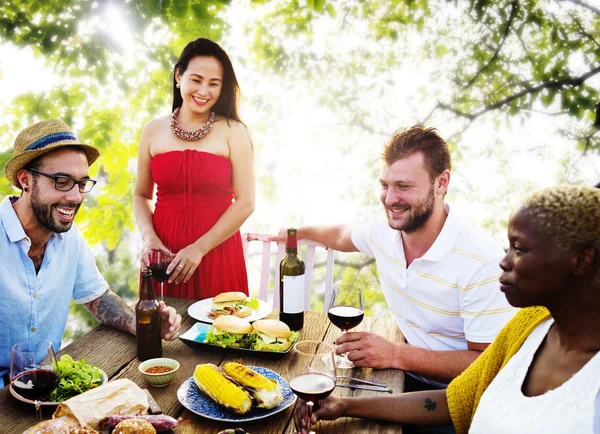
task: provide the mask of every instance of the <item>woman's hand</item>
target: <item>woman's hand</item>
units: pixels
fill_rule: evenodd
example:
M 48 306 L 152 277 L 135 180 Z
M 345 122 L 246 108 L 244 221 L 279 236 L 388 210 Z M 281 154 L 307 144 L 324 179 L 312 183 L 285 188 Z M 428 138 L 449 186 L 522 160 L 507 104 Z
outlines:
M 189 245 L 177 253 L 167 269 L 167 273 L 169 276 L 169 283 L 175 282 L 177 284 L 182 281 L 186 284 L 202 260 L 205 253 L 196 243 Z
M 162 242 L 156 235 L 145 240 L 143 244 L 141 256 L 142 267 L 147 269 L 150 265 L 150 250 L 157 250 L 162 251 L 166 253 L 171 253 L 170 251 Z
M 312 425 L 316 424 L 319 420 L 334 420 L 344 415 L 345 407 L 345 403 L 343 398 L 330 396 L 324 400 L 317 401 L 314 406 L 310 423 Z M 307 410 L 307 406 L 305 401 L 299 398 L 294 411 L 294 421 L 298 434 L 308 434 L 309 430 Z

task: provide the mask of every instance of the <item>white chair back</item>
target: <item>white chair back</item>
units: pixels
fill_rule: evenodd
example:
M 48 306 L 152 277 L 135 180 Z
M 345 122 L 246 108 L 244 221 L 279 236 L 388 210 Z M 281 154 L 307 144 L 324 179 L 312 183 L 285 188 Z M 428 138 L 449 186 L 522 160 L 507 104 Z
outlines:
M 268 301 L 268 293 L 270 270 L 271 250 L 272 244 L 277 244 L 277 249 L 275 265 L 275 272 L 273 302 L 273 308 L 280 308 L 280 297 L 279 290 L 280 274 L 279 265 L 285 254 L 285 242 L 276 242 L 268 240 L 273 235 L 266 234 L 244 233 L 242 237 L 245 258 L 247 266 L 249 262 L 248 243 L 254 241 L 262 242 L 262 258 L 259 297 L 263 301 Z M 305 310 L 310 310 L 310 301 L 312 281 L 314 269 L 315 252 L 315 248 L 322 248 L 326 250 L 327 254 L 325 278 L 324 311 L 327 312 L 332 290 L 333 280 L 334 250 L 311 240 L 302 239 L 297 242 L 299 246 L 303 245 L 307 246 L 306 253 L 306 257 L 303 259 L 305 263 L 305 293 L 304 291 Z

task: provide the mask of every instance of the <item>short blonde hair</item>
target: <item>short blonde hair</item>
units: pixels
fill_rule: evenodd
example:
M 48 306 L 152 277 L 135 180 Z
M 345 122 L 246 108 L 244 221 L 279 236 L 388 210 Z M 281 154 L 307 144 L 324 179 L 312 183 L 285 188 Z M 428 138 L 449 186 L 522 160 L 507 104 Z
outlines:
M 546 188 L 535 192 L 525 199 L 522 204 L 522 208 L 543 233 L 548 235 L 552 239 L 559 250 L 564 252 L 580 246 L 589 245 L 600 246 L 600 189 L 581 185 L 573 185 L 571 186 L 558 186 Z M 600 266 L 596 271 L 595 285 L 600 285 Z

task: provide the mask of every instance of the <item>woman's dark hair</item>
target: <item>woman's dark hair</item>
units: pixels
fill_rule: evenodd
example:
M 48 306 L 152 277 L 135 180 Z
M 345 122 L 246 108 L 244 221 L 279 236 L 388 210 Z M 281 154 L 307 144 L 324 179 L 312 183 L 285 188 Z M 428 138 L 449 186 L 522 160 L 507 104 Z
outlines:
M 175 74 L 178 70 L 181 76 L 186 70 L 191 60 L 196 57 L 214 57 L 219 61 L 223 69 L 223 81 L 220 96 L 216 104 L 212 107 L 212 111 L 219 115 L 241 122 L 238 112 L 239 87 L 232 64 L 227 54 L 217 43 L 205 38 L 199 38 L 194 41 L 190 42 L 183 50 L 174 68 L 173 75 L 173 99 L 172 110 L 182 106 L 182 97 L 180 91 L 176 86 Z

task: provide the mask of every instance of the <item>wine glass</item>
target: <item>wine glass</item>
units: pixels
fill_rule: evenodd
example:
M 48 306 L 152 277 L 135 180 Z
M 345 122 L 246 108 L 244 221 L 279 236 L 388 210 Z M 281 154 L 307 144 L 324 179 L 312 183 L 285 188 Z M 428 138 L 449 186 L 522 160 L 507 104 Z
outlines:
M 293 348 L 290 361 L 289 368 L 291 374 L 289 384 L 292 391 L 299 397 L 306 401 L 308 421 L 308 429 L 310 429 L 310 420 L 314 403 L 329 396 L 334 389 L 336 384 L 336 375 L 334 359 L 334 350 L 332 345 L 323 342 L 307 340 L 305 341 L 298 341 Z M 309 434 L 315 434 L 313 430 Z
M 19 342 L 12 347 L 11 355 L 10 372 L 11 388 L 22 397 L 26 399 L 33 400 L 35 405 L 37 420 L 41 420 L 41 412 L 40 401 L 46 400 L 57 386 L 59 381 L 59 374 L 52 343 L 46 339 L 39 339 L 26 342 Z
M 158 299 L 163 301 L 164 297 L 164 290 L 163 286 L 165 281 L 168 280 L 169 276 L 166 271 L 169 265 L 175 256 L 169 252 L 154 249 L 149 252 L 149 269 L 151 270 L 153 279 L 160 283 L 160 293 Z
M 328 316 L 331 322 L 345 333 L 349 330 L 359 325 L 364 318 L 364 306 L 362 288 L 347 287 L 343 289 L 339 288 L 333 288 L 328 311 Z M 335 355 L 336 368 L 353 368 L 355 365 L 347 358 L 347 354 Z

